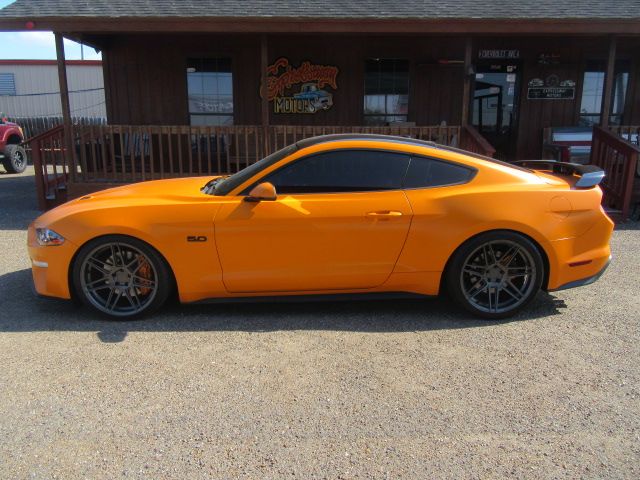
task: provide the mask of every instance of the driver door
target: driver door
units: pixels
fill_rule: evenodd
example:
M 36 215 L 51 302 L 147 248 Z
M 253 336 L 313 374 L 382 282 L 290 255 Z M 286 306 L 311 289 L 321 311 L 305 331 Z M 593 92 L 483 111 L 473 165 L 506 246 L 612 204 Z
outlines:
M 215 219 L 216 244 L 222 267 L 224 284 L 229 292 L 288 292 L 366 289 L 382 285 L 391 273 L 404 244 L 412 217 L 410 205 L 401 187 L 409 160 L 408 156 L 391 152 L 358 150 L 335 150 L 306 157 L 289 164 L 259 180 L 273 183 L 278 193 L 276 201 L 247 202 L 244 195 L 232 198 L 221 206 Z

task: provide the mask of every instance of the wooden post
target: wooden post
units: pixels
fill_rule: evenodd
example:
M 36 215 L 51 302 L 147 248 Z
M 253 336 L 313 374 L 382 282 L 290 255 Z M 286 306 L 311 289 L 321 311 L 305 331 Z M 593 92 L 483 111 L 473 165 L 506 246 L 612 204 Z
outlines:
M 260 38 L 261 63 L 260 61 L 261 69 L 261 84 L 262 88 L 261 109 L 261 113 L 263 132 L 264 156 L 270 155 L 269 148 L 268 128 L 269 124 L 269 104 L 267 86 L 268 51 L 268 47 L 267 36 L 263 34 Z
M 67 152 L 66 157 L 66 162 L 73 181 L 75 178 L 75 163 L 73 158 L 74 152 L 72 137 L 72 127 L 70 106 L 67 77 L 66 68 L 66 63 L 64 47 L 64 39 L 63 35 L 59 33 L 55 33 L 55 40 L 57 59 L 58 74 L 64 131 L 64 141 Z
M 469 122 L 470 98 L 472 77 L 471 79 L 472 55 L 472 38 L 467 36 L 465 43 L 464 66 L 463 76 L 464 75 L 463 91 L 462 114 L 461 123 L 462 127 L 466 126 Z
M 609 39 L 609 47 L 606 71 L 601 113 L 601 120 L 600 124 L 604 129 L 608 128 L 612 102 L 614 77 L 615 77 L 616 42 L 616 37 L 612 35 Z

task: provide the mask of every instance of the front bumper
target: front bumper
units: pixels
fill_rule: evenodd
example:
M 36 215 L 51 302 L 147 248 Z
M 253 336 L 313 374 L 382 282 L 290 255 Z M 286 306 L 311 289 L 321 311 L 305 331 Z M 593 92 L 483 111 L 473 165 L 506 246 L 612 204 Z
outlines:
M 33 282 L 37 295 L 67 299 L 71 298 L 68 277 L 70 264 L 77 249 L 75 245 L 67 240 L 62 245 L 56 246 L 40 246 L 37 242 L 33 223 L 28 230 L 28 250 L 32 265 L 32 272 Z

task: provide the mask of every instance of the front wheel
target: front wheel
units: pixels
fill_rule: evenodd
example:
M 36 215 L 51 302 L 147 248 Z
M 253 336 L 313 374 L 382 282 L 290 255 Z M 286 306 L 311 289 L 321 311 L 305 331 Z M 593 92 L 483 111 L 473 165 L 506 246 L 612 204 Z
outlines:
M 131 237 L 111 235 L 93 240 L 82 247 L 73 266 L 72 275 L 75 292 L 86 305 L 101 313 L 117 319 L 130 319 L 151 313 L 165 303 L 172 289 L 172 275 L 164 259 L 150 245 Z
M 22 173 L 26 170 L 27 164 L 27 155 L 25 149 L 19 145 L 11 144 L 5 146 L 4 154 L 3 165 L 8 173 Z
M 479 235 L 461 246 L 455 253 L 446 275 L 448 289 L 454 300 L 476 316 L 489 319 L 497 319 L 510 317 L 526 306 L 535 296 L 540 289 L 544 276 L 544 264 L 540 253 L 536 247 L 528 238 L 514 232 L 498 231 Z

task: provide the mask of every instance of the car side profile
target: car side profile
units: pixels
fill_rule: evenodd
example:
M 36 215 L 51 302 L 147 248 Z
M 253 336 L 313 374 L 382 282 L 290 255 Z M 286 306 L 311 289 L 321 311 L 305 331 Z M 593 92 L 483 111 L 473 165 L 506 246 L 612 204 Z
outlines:
M 297 142 L 228 177 L 157 180 L 117 187 L 76 199 L 43 214 L 29 227 L 28 244 L 35 286 L 39 294 L 67 299 L 75 298 L 97 311 L 115 318 L 132 318 L 159 309 L 174 291 L 181 302 L 285 296 L 365 294 L 434 296 L 446 290 L 458 304 L 482 318 L 505 318 L 525 307 L 541 289 L 551 291 L 593 283 L 605 269 L 610 259 L 609 240 L 614 226 L 600 206 L 602 194 L 598 184 L 604 174 L 595 167 L 547 162 L 513 165 L 436 144 L 400 137 L 352 134 L 317 137 Z

